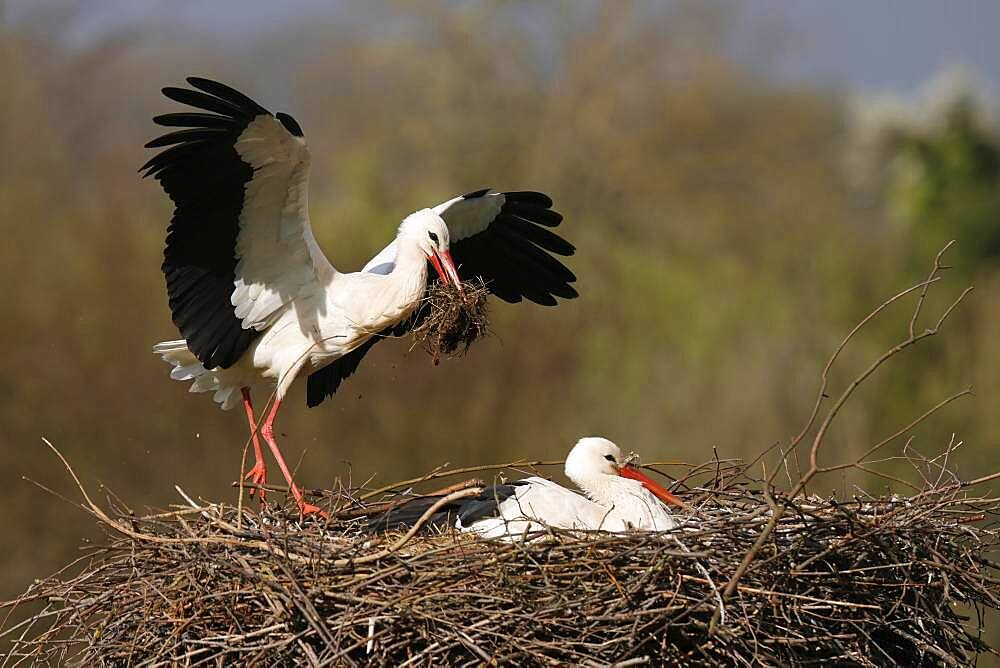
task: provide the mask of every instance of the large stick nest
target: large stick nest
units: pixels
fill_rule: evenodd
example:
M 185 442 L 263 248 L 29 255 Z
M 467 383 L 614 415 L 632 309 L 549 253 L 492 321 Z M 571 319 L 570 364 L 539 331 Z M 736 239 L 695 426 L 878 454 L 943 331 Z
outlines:
M 186 665 L 331 665 L 569 664 L 779 665 L 833 662 L 863 665 L 958 665 L 989 649 L 979 635 L 977 618 L 985 608 L 1000 608 L 1000 591 L 990 558 L 998 543 L 993 524 L 1000 504 L 994 499 L 967 497 L 961 482 L 939 482 L 908 498 L 859 497 L 842 501 L 806 495 L 792 501 L 728 600 L 721 592 L 772 516 L 773 500 L 738 467 L 715 462 L 707 480 L 686 492 L 691 507 L 680 529 L 662 534 L 590 534 L 553 531 L 538 541 L 488 542 L 462 534 L 372 536 L 363 532 L 361 514 L 386 498 L 356 489 L 326 493 L 332 520 L 300 522 L 294 513 L 271 508 L 261 514 L 221 504 L 194 503 L 141 518 L 114 502 L 108 512 L 89 502 L 84 506 L 108 528 L 107 540 L 73 568 L 33 584 L 15 604 L 43 608 L 31 621 L 5 630 L 16 641 L 11 659 L 59 664 L 108 665 L 179 663 Z

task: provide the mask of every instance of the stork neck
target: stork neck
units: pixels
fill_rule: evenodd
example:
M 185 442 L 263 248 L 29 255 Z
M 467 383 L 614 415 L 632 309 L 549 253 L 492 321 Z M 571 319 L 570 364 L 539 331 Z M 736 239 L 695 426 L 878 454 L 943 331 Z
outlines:
M 421 275 L 426 279 L 427 265 L 428 261 L 426 255 L 411 238 L 401 236 L 398 241 L 397 257 L 393 274 L 401 273 L 408 276 Z
M 592 500 L 602 505 L 613 505 L 614 499 L 622 493 L 619 483 L 623 480 L 609 475 L 596 475 L 583 478 L 573 478 L 573 482 Z
M 425 254 L 412 239 L 400 237 L 398 241 L 397 255 L 394 269 L 388 276 L 390 282 L 397 287 L 392 291 L 402 303 L 409 304 L 420 298 L 426 289 L 428 273 L 428 261 Z

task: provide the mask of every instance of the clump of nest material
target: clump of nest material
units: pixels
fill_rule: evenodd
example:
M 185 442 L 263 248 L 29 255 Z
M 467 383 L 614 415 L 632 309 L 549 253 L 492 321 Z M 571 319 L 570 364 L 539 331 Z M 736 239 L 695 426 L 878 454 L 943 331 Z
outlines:
M 859 665 L 959 665 L 991 650 L 980 634 L 979 614 L 1000 607 L 1000 586 L 994 574 L 998 499 L 969 497 L 963 484 L 938 482 L 907 498 L 858 497 L 847 500 L 803 496 L 791 501 L 729 598 L 722 591 L 773 515 L 771 497 L 737 465 L 718 462 L 689 471 L 686 496 L 690 509 L 675 532 L 614 534 L 553 531 L 542 541 L 492 542 L 457 533 L 373 535 L 362 530 L 364 512 L 386 498 L 357 488 L 326 493 L 332 520 L 300 522 L 294 513 L 271 509 L 259 514 L 216 503 L 197 503 L 140 517 L 113 504 L 111 512 L 86 504 L 107 528 L 107 540 L 73 568 L 33 584 L 11 607 L 42 607 L 30 620 L 3 630 L 14 641 L 10 661 L 90 665 L 300 665 L 608 665 L 794 665 L 830 663 Z
M 418 307 L 414 315 L 415 325 L 411 331 L 415 345 L 422 345 L 437 365 L 441 357 L 454 357 L 464 355 L 475 341 L 488 333 L 489 327 L 487 301 L 489 290 L 481 281 L 469 281 L 463 282 L 461 291 L 452 284 L 436 281 L 430 288 L 427 295 Z

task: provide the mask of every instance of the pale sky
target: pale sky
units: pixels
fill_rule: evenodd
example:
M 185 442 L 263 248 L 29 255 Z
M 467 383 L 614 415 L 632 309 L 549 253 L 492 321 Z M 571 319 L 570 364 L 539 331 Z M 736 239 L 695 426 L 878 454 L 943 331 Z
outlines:
M 970 67 L 997 88 L 1000 81 L 1000 0 L 744 0 L 738 3 L 745 21 L 788 26 L 792 35 L 795 58 L 786 58 L 775 64 L 778 72 L 794 80 L 804 79 L 827 85 L 839 85 L 869 91 L 886 89 L 911 90 L 944 68 L 959 65 Z M 201 32 L 231 35 L 250 34 L 312 15 L 331 16 L 350 14 L 354 0 L 289 0 L 264 2 L 245 0 L 174 0 L 165 3 L 154 0 L 6 0 L 8 16 L 16 18 L 28 8 L 53 7 L 76 14 L 81 36 L 130 25 L 165 21 L 190 26 Z

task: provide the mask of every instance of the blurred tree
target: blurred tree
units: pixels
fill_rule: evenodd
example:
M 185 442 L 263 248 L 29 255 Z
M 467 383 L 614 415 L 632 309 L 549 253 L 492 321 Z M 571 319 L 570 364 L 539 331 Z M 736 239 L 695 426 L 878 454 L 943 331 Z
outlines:
M 337 267 L 354 270 L 386 242 L 405 213 L 479 187 L 535 188 L 552 193 L 579 253 L 571 261 L 582 297 L 556 310 L 495 307 L 496 338 L 480 343 L 465 360 L 435 367 L 401 341 L 377 347 L 333 401 L 311 412 L 293 396 L 278 426 L 288 455 L 308 452 L 298 477 L 310 486 L 329 484 L 336 475 L 384 481 L 419 474 L 443 462 L 478 463 L 526 456 L 557 457 L 579 436 L 601 432 L 650 459 L 692 459 L 748 456 L 795 433 L 809 412 L 821 364 L 856 320 L 903 282 L 910 257 L 922 273 L 931 254 L 880 234 L 875 213 L 855 209 L 840 163 L 846 119 L 840 92 L 776 83 L 733 54 L 734 41 L 749 41 L 739 4 L 692 2 L 457 3 L 446 0 L 341 3 L 349 17 L 305 14 L 287 26 L 224 39 L 164 19 L 85 39 L 68 37 L 87 12 L 41 12 L 0 34 L 5 97 L 0 109 L 1 292 L 0 433 L 0 524 L 12 541 L 2 555 L 8 595 L 45 570 L 65 563 L 80 541 L 80 523 L 66 521 L 66 506 L 18 479 L 23 474 L 58 486 L 60 473 L 38 442 L 42 434 L 61 446 L 89 485 L 101 481 L 138 507 L 171 503 L 176 482 L 193 495 L 224 499 L 238 473 L 245 423 L 174 381 L 148 346 L 173 335 L 159 268 L 170 206 L 156 185 L 136 178 L 155 115 L 169 109 L 157 90 L 193 73 L 228 81 L 301 121 L 312 150 L 310 210 L 316 235 Z M 935 374 L 905 375 L 906 357 L 879 377 L 830 434 L 830 457 L 862 450 L 965 380 L 971 355 L 981 399 L 950 411 L 944 424 L 973 440 L 966 466 L 981 467 L 986 434 L 1000 432 L 994 398 L 1000 394 L 999 324 L 984 315 L 1000 298 L 1000 285 L 985 285 L 963 332 L 936 347 L 964 352 L 940 356 Z M 888 334 L 873 328 L 845 353 L 834 381 L 842 384 L 884 344 Z M 928 427 L 919 434 L 928 450 L 947 442 L 948 434 Z
M 898 214 L 911 222 L 920 238 L 920 256 L 926 258 L 928 249 L 941 246 L 951 238 L 957 239 L 958 267 L 967 275 L 982 269 L 995 270 L 1000 259 L 1000 141 L 978 122 L 979 116 L 973 98 L 965 96 L 958 99 L 947 109 L 940 130 L 925 134 L 904 134 L 898 138 L 897 155 L 888 203 Z
M 906 274 L 912 282 L 922 279 L 927 272 L 928 260 L 951 240 L 957 241 L 945 258 L 952 271 L 946 275 L 949 285 L 977 284 L 973 300 L 954 316 L 951 326 L 962 334 L 949 346 L 931 345 L 907 354 L 906 362 L 886 378 L 881 412 L 871 422 L 886 432 L 912 417 L 916 406 L 928 407 L 957 387 L 970 386 L 990 397 L 1000 388 L 996 375 L 997 347 L 990 341 L 1000 282 L 1000 129 L 994 119 L 997 103 L 985 93 L 987 87 L 964 70 L 950 70 L 940 73 L 913 95 L 889 95 L 863 99 L 854 105 L 852 141 L 848 163 L 857 191 L 874 196 L 875 207 L 894 223 L 882 238 L 881 266 L 895 269 L 890 275 Z M 979 402 L 967 402 L 935 420 L 934 431 L 944 437 L 953 432 L 974 440 L 957 460 L 962 465 L 991 469 L 1000 464 L 1000 455 L 990 444 L 1000 424 L 996 411 L 984 411 Z M 899 321 L 878 322 L 869 339 L 885 343 L 898 340 L 902 332 Z M 947 305 L 947 292 L 936 289 L 918 329 L 932 325 L 931 314 Z M 893 468 L 905 474 L 907 466 L 900 462 Z
M 953 238 L 958 242 L 952 254 L 952 264 L 967 278 L 977 273 L 995 271 L 1000 263 L 1000 130 L 992 120 L 993 102 L 984 96 L 982 87 L 960 72 L 946 72 L 931 82 L 923 94 L 914 99 L 896 100 L 896 112 L 884 115 L 880 126 L 868 130 L 878 135 L 875 139 L 878 149 L 872 156 L 878 163 L 885 189 L 885 203 L 892 216 L 903 223 L 911 263 L 923 268 L 927 258 Z

